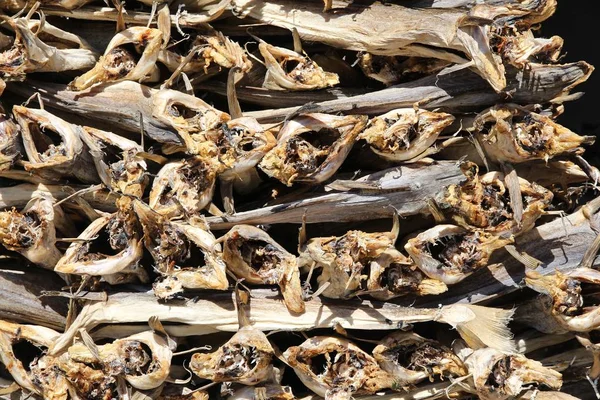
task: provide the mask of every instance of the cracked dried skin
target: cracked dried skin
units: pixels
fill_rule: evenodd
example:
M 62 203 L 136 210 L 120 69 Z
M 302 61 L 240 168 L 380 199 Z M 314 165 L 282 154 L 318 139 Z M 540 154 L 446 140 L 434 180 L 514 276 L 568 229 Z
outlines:
M 246 117 L 242 117 L 224 123 L 217 131 L 217 135 L 213 138 L 218 148 L 218 159 L 224 170 L 218 175 L 224 179 L 234 179 L 237 175 L 245 172 L 256 166 L 268 151 L 272 149 L 276 143 L 276 139 L 270 131 L 264 129 L 254 118 Z
M 228 288 L 228 283 L 224 264 L 220 258 L 220 248 L 211 232 L 199 227 L 181 223 L 171 222 L 136 199 L 134 206 L 143 228 L 144 234 L 144 245 L 154 259 L 156 271 L 161 275 L 153 286 L 154 294 L 161 299 L 169 299 L 180 293 L 185 289 L 205 289 L 224 290 Z M 200 257 L 204 259 L 205 264 L 201 265 Z
M 489 348 L 485 348 L 473 352 L 465 361 L 469 371 L 473 376 L 473 380 L 477 395 L 484 400 L 504 400 L 516 398 L 524 391 L 533 387 L 547 387 L 558 391 L 562 385 L 562 375 L 558 372 L 543 366 L 540 362 L 529 359 L 522 355 L 505 353 Z
M 308 57 L 287 49 L 270 45 L 262 41 L 258 46 L 261 54 L 265 61 L 267 72 L 263 84 L 264 88 L 275 90 L 310 90 L 321 89 L 334 86 L 339 84 L 339 78 L 337 74 L 325 71 Z
M 590 142 L 589 138 L 581 136 L 558 124 L 548 117 L 531 112 L 519 106 L 513 105 L 498 105 L 484 111 L 478 115 L 474 122 L 474 130 L 479 133 L 483 147 L 487 157 L 496 162 L 506 162 L 519 163 L 539 159 L 546 161 L 558 155 L 566 153 L 582 153 L 581 145 Z
M 258 228 L 247 225 L 237 225 L 225 235 L 223 243 L 223 260 L 230 271 L 234 273 L 237 278 L 242 278 L 249 283 L 258 284 L 279 285 L 287 308 L 294 313 L 302 313 L 305 309 L 300 280 L 300 275 L 296 257 L 288 252 L 265 232 Z
M 205 74 L 210 74 L 214 69 L 216 73 L 223 68 L 228 69 L 236 66 L 240 68 L 242 72 L 247 73 L 252 67 L 252 63 L 245 52 L 238 43 L 231 40 L 220 32 L 215 31 L 208 35 L 197 35 L 193 41 L 189 45 L 189 50 L 199 47 L 192 59 L 183 67 L 182 72 L 187 73 L 195 73 L 202 70 Z M 179 67 L 185 56 L 176 52 L 165 49 L 159 53 L 158 59 L 161 63 L 165 64 L 170 71 L 174 71 Z
M 78 237 L 81 241 L 72 243 L 55 267 L 55 271 L 63 273 L 96 276 L 105 276 L 135 270 L 143 255 L 142 228 L 134 211 L 131 199 L 124 196 L 117 200 L 118 211 L 111 216 L 101 217 L 93 221 Z M 106 244 L 108 238 L 109 249 L 102 249 Z
M 259 166 L 266 174 L 277 179 L 289 187 L 295 182 L 311 184 L 318 184 L 330 178 L 341 165 L 350 151 L 359 134 L 365 126 L 367 121 L 367 116 L 336 116 L 324 114 L 314 113 L 298 117 L 286 122 L 279 133 L 277 139 L 277 145 L 264 156 Z
M 457 283 L 464 279 L 478 269 L 487 267 L 489 259 L 494 251 L 514 241 L 512 237 L 503 238 L 480 230 L 472 231 L 453 225 L 439 225 L 421 233 L 407 242 L 405 248 L 415 263 L 428 277 L 439 280 L 448 285 Z
M 190 367 L 193 373 L 199 377 L 217 382 L 233 382 L 248 385 L 256 385 L 269 379 L 272 374 L 272 360 L 274 352 L 265 334 L 251 327 L 247 326 L 241 328 L 229 341 L 212 353 L 196 353 L 192 356 Z
M 397 109 L 370 120 L 365 130 L 359 135 L 359 139 L 364 139 L 371 147 L 373 151 L 384 159 L 397 162 L 402 161 L 408 161 L 416 157 L 433 145 L 442 131 L 456 119 L 450 114 L 411 109 Z
M 391 233 L 368 233 L 360 231 L 348 231 L 345 235 L 338 237 L 316 238 L 311 239 L 302 250 L 299 260 L 300 266 L 306 268 L 314 263 L 316 268 L 321 268 L 322 271 L 317 280 L 320 287 L 329 282 L 329 286 L 322 292 L 323 296 L 331 298 L 344 298 L 361 289 L 367 287 L 367 280 L 371 275 L 370 266 L 371 262 L 385 254 L 407 261 L 394 247 L 395 236 Z
M 433 381 L 437 376 L 441 379 L 449 377 L 458 377 L 467 375 L 467 369 L 459 357 L 448 348 L 433 340 L 426 339 L 412 332 L 397 331 L 385 337 L 373 350 L 373 356 L 383 370 L 389 373 L 396 384 L 402 386 L 408 386 L 416 384 L 426 379 Z
M 181 161 L 168 163 L 161 169 L 153 182 L 148 204 L 152 209 L 168 218 L 177 217 L 184 215 L 198 215 L 212 200 L 219 166 L 213 160 L 200 157 L 192 157 Z
M 578 268 L 566 274 L 559 272 L 549 275 L 542 275 L 535 271 L 527 271 L 525 281 L 528 287 L 547 296 L 543 304 L 547 316 L 557 322 L 561 330 L 576 332 L 588 332 L 597 329 L 600 325 L 600 307 L 594 306 L 585 306 L 582 292 L 581 283 L 600 284 L 600 272 L 590 268 Z
M 163 34 L 159 29 L 140 27 L 131 27 L 116 34 L 107 46 L 103 55 L 92 69 L 78 77 L 69 84 L 69 89 L 79 91 L 100 83 L 111 82 L 117 82 L 125 80 L 140 81 L 146 80 L 157 68 L 155 64 L 162 44 Z
M 82 343 L 76 343 L 67 350 L 70 361 L 92 366 L 96 369 L 100 369 L 105 374 L 112 377 L 123 376 L 127 382 L 137 389 L 144 390 L 154 389 L 162 384 L 168 376 L 171 363 L 172 352 L 165 338 L 153 332 L 148 331 L 125 338 L 116 340 L 108 344 L 97 346 L 99 359 Z
M 318 336 L 308 339 L 300 345 L 288 348 L 285 352 L 284 356 L 289 366 L 293 368 L 300 380 L 311 390 L 320 396 L 333 400 L 350 399 L 354 395 L 364 395 L 373 394 L 381 390 L 389 388 L 392 384 L 392 380 L 389 374 L 381 369 L 375 359 L 348 340 L 333 337 Z
M 471 171 L 467 173 L 467 180 L 459 185 L 450 185 L 437 202 L 451 218 L 459 225 L 469 229 L 474 228 L 497 234 L 508 232 L 515 234 L 521 234 L 533 228 L 538 218 L 544 214 L 546 209 L 550 206 L 553 198 L 552 192 L 535 183 L 529 182 L 522 178 L 518 179 L 524 207 L 520 227 L 515 220 L 508 190 L 503 181 L 503 174 L 496 172 L 491 172 L 478 177 L 476 167 Z
M 55 214 L 53 204 L 53 199 L 45 197 L 33 198 L 20 213 L 16 209 L 0 212 L 0 241 L 5 248 L 19 253 L 33 263 L 47 269 L 53 269 L 56 264 L 61 257 L 61 253 L 56 247 L 56 231 L 54 223 Z
M 367 293 L 375 299 L 384 301 L 409 294 L 413 294 L 421 296 L 426 295 L 434 295 L 443 293 L 448 290 L 447 285 L 436 279 L 430 279 L 408 258 L 402 255 L 401 257 L 384 254 L 370 263 L 370 273 L 367 282 Z

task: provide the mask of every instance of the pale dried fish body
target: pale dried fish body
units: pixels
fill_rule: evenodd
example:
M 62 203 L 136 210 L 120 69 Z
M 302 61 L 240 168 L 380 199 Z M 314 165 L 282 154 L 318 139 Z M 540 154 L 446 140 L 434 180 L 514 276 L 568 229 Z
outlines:
M 104 373 L 113 376 L 123 375 L 127 382 L 136 389 L 147 390 L 156 388 L 162 384 L 168 377 L 171 364 L 172 353 L 167 339 L 159 334 L 149 331 L 116 340 L 114 342 L 96 347 L 98 359 L 84 343 L 77 343 L 68 348 L 68 354 L 71 360 L 78 363 L 91 364 L 100 364 Z
M 492 36 L 491 40 L 494 51 L 502 56 L 508 62 L 517 67 L 525 67 L 529 62 L 550 63 L 557 62 L 560 56 L 563 44 L 563 39 L 557 36 L 554 36 L 548 39 L 542 38 L 535 38 L 531 29 L 524 32 L 513 31 L 511 29 L 507 35 L 501 32 L 496 36 Z
M 367 291 L 365 292 L 375 299 L 384 301 L 410 294 L 415 294 L 419 296 L 440 294 L 446 292 L 448 288 L 445 283 L 438 280 L 429 278 L 408 258 L 402 255 L 399 257 L 385 253 L 370 263 L 370 273 L 367 282 Z
M 565 274 L 557 271 L 553 274 L 544 276 L 535 271 L 526 271 L 525 284 L 534 290 L 546 296 L 538 300 L 540 305 L 547 317 L 554 321 L 555 329 L 559 331 L 588 332 L 600 328 L 600 306 L 585 306 L 581 285 L 582 282 L 596 284 L 600 284 L 600 272 L 590 268 L 578 268 Z M 542 316 L 536 316 L 534 323 L 547 323 Z
M 434 144 L 442 131 L 456 119 L 451 114 L 412 109 L 397 109 L 370 120 L 365 130 L 360 134 L 359 138 L 364 140 L 370 145 L 373 152 L 387 160 L 396 162 L 409 161 L 418 156 Z
M 143 255 L 142 229 L 134 210 L 131 199 L 124 196 L 117 201 L 118 211 L 112 215 L 101 217 L 95 220 L 79 235 L 78 240 L 72 243 L 55 267 L 55 271 L 70 274 L 98 276 L 104 276 L 133 271 L 139 268 L 138 263 Z M 101 247 L 108 245 L 106 250 Z
M 498 172 L 490 172 L 480 177 L 477 173 L 478 169 L 475 165 L 471 164 L 462 167 L 468 180 L 458 185 L 451 185 L 439 195 L 436 201 L 442 210 L 453 219 L 455 223 L 466 228 L 482 229 L 493 234 L 511 233 L 516 235 L 524 233 L 533 228 L 538 218 L 543 215 L 552 202 L 553 196 L 552 192 L 535 183 L 531 183 L 520 177 L 518 178 L 523 204 L 522 218 L 519 225 L 515 220 L 508 190 L 504 182 L 504 175 Z
M 235 391 L 232 395 L 227 398 L 229 400 L 293 400 L 297 398 L 294 395 L 290 386 L 281 386 L 280 384 L 272 383 L 266 383 L 268 384 L 251 387 L 244 387 Z
M 0 241 L 5 248 L 19 253 L 33 263 L 47 269 L 53 269 L 62 256 L 61 252 L 56 247 L 55 209 L 53 199 L 49 196 L 41 196 L 31 199 L 21 212 L 14 210 L 0 212 Z
M 126 80 L 141 81 L 149 79 L 158 72 L 156 64 L 163 39 L 163 33 L 159 29 L 140 27 L 131 27 L 116 34 L 107 46 L 103 55 L 92 69 L 75 79 L 68 87 L 72 90 L 83 90 L 99 83 L 108 82 L 117 82 Z M 134 47 L 133 51 L 129 51 L 129 47 Z M 138 58 L 138 52 L 142 54 Z
M 545 386 L 558 391 L 562 385 L 562 375 L 558 372 L 544 366 L 539 361 L 531 360 L 519 354 L 506 353 L 490 348 L 476 350 L 466 358 L 465 363 L 473 377 L 474 387 L 477 394 L 482 400 L 506 400 L 516 398 L 526 390 L 532 387 Z
M 0 320 L 0 361 L 6 368 L 17 384 L 23 388 L 33 393 L 40 395 L 44 394 L 44 385 L 38 387 L 36 376 L 30 371 L 31 365 L 24 365 L 18 358 L 14 350 L 14 346 L 19 343 L 25 341 L 35 346 L 49 348 L 60 335 L 59 333 L 51 329 L 39 326 L 17 324 L 6 321 Z M 56 393 L 66 392 L 63 387 L 61 391 L 61 385 L 57 384 L 54 389 Z M 64 397 L 58 396 L 54 397 L 52 396 L 44 397 L 54 399 L 67 398 L 66 395 Z
M 341 165 L 350 151 L 359 134 L 365 126 L 367 121 L 367 116 L 337 116 L 314 113 L 300 116 L 286 122 L 279 132 L 277 145 L 264 156 L 259 166 L 266 174 L 273 177 L 290 186 L 295 182 L 318 184 L 330 178 Z
M 137 154 L 143 152 L 143 148 L 135 142 L 110 132 L 88 127 L 82 127 L 81 138 L 88 147 L 93 158 L 96 169 L 101 180 L 106 186 L 119 193 L 141 198 L 149 182 L 147 171 L 147 162 Z
M 76 9 L 91 2 L 92 0 L 41 0 L 40 2 L 42 6 L 50 6 L 59 7 L 64 9 L 71 10 Z M 4 2 L 0 4 L 0 9 L 5 9 L 9 10 L 16 11 L 20 10 L 28 6 L 29 2 L 22 0 L 10 0 Z
M 534 113 L 516 105 L 498 105 L 484 111 L 478 115 L 474 122 L 474 130 L 480 134 L 480 141 L 487 156 L 493 161 L 519 163 L 537 159 L 548 160 L 558 155 L 566 153 L 579 153 L 584 150 L 579 146 L 585 143 L 594 143 L 590 137 L 581 136 L 558 124 L 549 117 Z
M 245 52 L 238 43 L 231 40 L 218 31 L 214 31 L 206 35 L 197 35 L 193 42 L 189 44 L 189 48 L 192 49 L 199 47 L 192 59 L 185 65 L 181 71 L 187 73 L 197 73 L 202 71 L 206 74 L 211 74 L 213 70 L 219 71 L 223 68 L 228 69 L 238 66 L 243 73 L 248 72 L 252 67 L 252 63 Z M 158 59 L 161 63 L 165 64 L 170 71 L 175 71 L 181 64 L 186 55 L 179 55 L 174 51 L 166 49 L 159 53 Z
M 209 205 L 212 200 L 219 166 L 215 163 L 213 159 L 196 156 L 180 161 L 167 163 L 159 172 L 153 182 L 148 203 L 151 208 L 158 213 L 168 218 L 186 215 L 195 215 Z
M 353 343 L 345 339 L 321 336 L 316 336 L 306 340 L 301 345 L 288 348 L 285 352 L 284 356 L 289 366 L 293 368 L 296 374 L 309 389 L 328 400 L 335 400 L 350 399 L 354 395 L 362 395 L 373 394 L 380 390 L 390 388 L 392 384 L 391 376 L 380 368 L 375 359 Z M 324 365 L 314 365 L 321 362 L 324 357 Z
M 313 264 L 315 268 L 323 269 L 317 279 L 320 287 L 328 283 L 328 287 L 322 292 L 323 296 L 331 298 L 346 298 L 355 292 L 367 288 L 367 281 L 371 276 L 370 263 L 385 254 L 400 260 L 408 260 L 395 249 L 394 244 L 396 238 L 395 234 L 390 232 L 380 233 L 368 233 L 360 231 L 348 231 L 345 235 L 338 237 L 314 238 L 309 240 L 302 250 L 299 261 L 301 267 L 308 268 Z
M 24 146 L 28 161 L 23 161 L 23 165 L 26 170 L 35 173 L 44 178 L 51 179 L 60 179 L 64 177 L 73 176 L 85 183 L 96 183 L 100 181 L 93 165 L 93 161 L 90 155 L 81 139 L 80 128 L 61 119 L 44 110 L 33 109 L 20 106 L 13 106 L 13 114 L 20 127 Z
M 289 310 L 296 313 L 301 313 L 305 310 L 298 266 L 296 257 L 288 252 L 261 229 L 248 225 L 236 225 L 223 237 L 223 260 L 230 271 L 234 273 L 236 277 L 241 278 L 252 284 L 258 284 L 279 285 L 286 305 Z
M 201 378 L 207 379 L 217 382 L 235 382 L 247 385 L 256 385 L 269 379 L 273 373 L 272 361 L 274 353 L 273 349 L 265 334 L 249 326 L 241 327 L 229 341 L 212 353 L 195 353 L 190 362 L 190 367 L 194 374 Z
M 216 145 L 208 138 L 224 123 L 230 120 L 229 115 L 216 109 L 200 99 L 174 90 L 163 89 L 152 95 L 152 116 L 163 123 L 174 128 L 182 139 L 188 153 L 210 157 L 216 156 Z
M 44 22 L 42 32 L 37 32 L 42 24 L 38 21 L 31 21 L 25 18 L 9 19 L 5 19 L 15 32 L 15 37 L 10 48 L 0 52 L 0 77 L 19 79 L 23 78 L 25 74 L 33 72 L 57 72 L 86 69 L 94 65 L 97 57 L 95 53 L 91 51 L 85 42 L 77 36 L 52 26 L 48 22 Z M 53 44 L 57 44 L 59 48 L 44 41 L 48 40 Z
M 152 256 L 155 262 L 155 268 L 161 276 L 153 285 L 153 289 L 156 296 L 161 299 L 168 299 L 173 297 L 187 289 L 203 289 L 224 290 L 228 288 L 228 284 L 225 265 L 219 256 L 220 248 L 211 232 L 202 227 L 168 221 L 165 217 L 155 212 L 143 203 L 136 199 L 134 206 L 144 230 L 144 243 L 146 248 Z M 200 257 L 204 258 L 205 265 L 201 265 Z
M 283 48 L 270 45 L 262 41 L 258 46 L 260 52 L 264 59 L 267 70 L 262 87 L 273 90 L 310 90 L 321 89 L 334 86 L 339 83 L 339 78 L 337 74 L 325 71 L 313 61 L 306 56 L 300 54 L 294 51 Z
M 415 263 L 428 277 L 439 280 L 448 285 L 456 284 L 477 270 L 486 267 L 493 252 L 513 242 L 513 238 L 497 236 L 480 230 L 470 231 L 456 225 L 439 225 L 427 230 L 408 240 L 405 248 Z
M 19 127 L 13 121 L 10 117 L 4 114 L 0 113 L 0 171 L 11 169 L 12 166 L 15 161 L 23 152 L 20 131 Z
M 426 379 L 433 381 L 436 376 L 442 379 L 449 377 L 458 377 L 467 375 L 468 370 L 459 357 L 448 348 L 434 340 L 426 339 L 413 332 L 396 331 L 382 339 L 380 343 L 373 349 L 373 356 L 384 371 L 388 372 L 398 386 L 410 386 L 418 383 Z

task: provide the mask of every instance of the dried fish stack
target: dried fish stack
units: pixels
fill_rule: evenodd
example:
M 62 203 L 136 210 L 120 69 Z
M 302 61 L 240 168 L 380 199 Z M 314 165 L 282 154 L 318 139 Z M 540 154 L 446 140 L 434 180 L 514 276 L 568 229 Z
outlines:
M 556 11 L 556 0 L 412 0 L 384 2 L 337 0 L 203 0 L 103 2 L 98 0 L 0 0 L 0 317 L 0 398 L 81 399 L 432 399 L 436 398 L 523 399 L 571 399 L 599 393 L 600 365 L 600 274 L 595 256 L 600 248 L 600 172 L 585 152 L 596 140 L 561 125 L 558 118 L 594 69 L 587 62 L 561 63 L 563 39 L 539 37 L 539 26 Z

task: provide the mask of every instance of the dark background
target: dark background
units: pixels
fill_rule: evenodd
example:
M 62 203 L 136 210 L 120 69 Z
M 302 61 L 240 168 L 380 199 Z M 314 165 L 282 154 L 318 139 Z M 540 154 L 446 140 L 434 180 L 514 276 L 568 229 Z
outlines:
M 598 20 L 595 12 L 590 10 L 586 12 L 576 3 L 565 1 L 559 1 L 556 13 L 549 19 L 543 22 L 539 36 L 546 37 L 557 35 L 564 39 L 563 55 L 562 62 L 586 61 L 596 67 L 600 68 L 600 51 L 595 40 L 598 34 Z M 591 76 L 588 81 L 576 87 L 574 91 L 581 91 L 586 93 L 581 99 L 571 102 L 565 103 L 565 111 L 558 121 L 577 133 L 589 135 L 600 134 L 600 88 L 600 69 L 597 69 Z M 597 142 L 593 149 L 589 149 L 597 155 L 600 150 L 600 143 Z

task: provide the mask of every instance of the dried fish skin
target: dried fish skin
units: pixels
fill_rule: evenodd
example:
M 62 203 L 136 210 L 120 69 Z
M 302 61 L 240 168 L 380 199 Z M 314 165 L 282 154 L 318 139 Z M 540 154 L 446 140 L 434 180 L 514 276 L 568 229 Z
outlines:
M 252 284 L 279 285 L 287 308 L 293 313 L 303 313 L 305 309 L 300 280 L 300 274 L 296 257 L 288 252 L 265 232 L 258 228 L 248 225 L 236 225 L 223 238 L 223 260 L 229 269 L 237 278 L 241 278 Z
M 203 289 L 224 290 L 228 288 L 228 284 L 225 265 L 220 258 L 220 247 L 211 232 L 201 227 L 189 224 L 172 222 L 154 211 L 139 200 L 134 200 L 134 207 L 144 230 L 144 245 L 155 261 L 155 269 L 161 276 L 153 285 L 154 294 L 160 299 L 171 299 L 186 289 Z M 205 265 L 201 265 L 200 257 L 204 258 Z
M 280 384 L 272 383 L 273 384 L 268 383 L 259 387 L 243 387 L 235 391 L 232 395 L 227 398 L 229 400 L 262 400 L 260 399 L 269 400 L 292 400 L 296 399 L 290 386 L 281 386 Z
M 17 158 L 23 153 L 20 130 L 17 124 L 7 115 L 0 113 L 0 171 L 10 170 Z
M 513 238 L 497 236 L 480 230 L 472 231 L 453 225 L 442 224 L 429 229 L 408 240 L 404 247 L 417 266 L 430 278 L 439 280 L 448 285 L 452 285 L 461 281 L 478 269 L 487 267 L 489 259 L 494 251 L 513 242 Z
M 549 275 L 542 275 L 536 271 L 526 271 L 525 283 L 530 288 L 545 295 L 538 301 L 546 315 L 554 321 L 558 331 L 587 332 L 597 329 L 600 325 L 600 307 L 585 306 L 581 286 L 581 282 L 596 284 L 600 284 L 600 273 L 595 269 L 581 267 L 564 274 L 558 271 Z
M 0 77 L 15 79 L 22 79 L 25 74 L 33 72 L 57 72 L 86 69 L 94 65 L 97 57 L 82 39 L 77 36 L 61 30 L 45 22 L 41 32 L 37 32 L 42 24 L 38 21 L 31 21 L 26 18 L 19 18 L 15 19 L 7 18 L 6 21 L 15 32 L 15 37 L 10 48 L 0 52 Z M 53 40 L 60 39 L 61 43 L 60 48 L 45 43 L 43 39 Z
M 367 282 L 367 290 L 365 293 L 378 300 L 384 301 L 410 294 L 414 294 L 420 296 L 440 294 L 446 292 L 448 288 L 445 283 L 438 280 L 429 278 L 408 258 L 404 256 L 400 257 L 385 253 L 370 263 L 370 273 Z
M 229 341 L 212 353 L 195 353 L 190 362 L 190 368 L 196 376 L 216 382 L 234 382 L 254 386 L 269 379 L 273 372 L 272 362 L 274 351 L 268 339 L 263 332 L 248 326 L 241 328 Z
M 206 136 L 211 134 L 223 124 L 231 119 L 229 115 L 216 109 L 200 99 L 174 90 L 162 89 L 152 95 L 152 116 L 163 123 L 177 131 L 186 147 L 189 154 L 215 156 L 217 151 L 213 142 Z
M 413 332 L 396 331 L 385 337 L 373 350 L 373 356 L 383 370 L 390 374 L 396 384 L 400 386 L 408 386 L 416 384 L 426 379 L 433 381 L 436 376 L 442 379 L 449 377 L 458 377 L 467 375 L 468 371 L 461 359 L 448 348 L 434 340 L 426 339 Z
M 447 61 L 428 58 L 416 57 L 410 57 L 402 62 L 405 57 L 375 55 L 363 52 L 358 54 L 359 66 L 365 75 L 370 78 L 381 82 L 387 86 L 391 86 L 412 75 L 420 75 L 424 76 L 437 73 L 451 64 Z
M 505 400 L 518 397 L 524 391 L 532 387 L 545 386 L 558 391 L 562 385 L 562 375 L 558 372 L 544 366 L 538 361 L 529 359 L 522 355 L 518 354 L 501 352 L 491 348 L 475 350 L 471 355 L 466 358 L 465 363 L 473 377 L 474 387 L 478 396 L 484 400 Z
M 265 61 L 267 71 L 262 87 L 273 90 L 312 90 L 321 89 L 334 86 L 339 84 L 339 78 L 337 74 L 325 71 L 313 61 L 307 57 L 292 50 L 274 46 L 262 41 L 258 47 L 261 54 Z
M 214 139 L 218 148 L 218 159 L 222 166 L 223 171 L 219 175 L 220 179 L 231 180 L 235 180 L 237 176 L 242 175 L 252 169 L 257 165 L 267 152 L 271 150 L 276 144 L 276 139 L 270 131 L 263 128 L 254 118 L 248 117 L 240 117 L 224 123 L 218 130 L 218 136 Z
M 474 121 L 474 130 L 479 133 L 482 146 L 487 156 L 494 161 L 503 162 L 520 163 L 538 159 L 548 160 L 558 155 L 568 153 L 582 153 L 581 145 L 590 142 L 590 138 L 581 136 L 558 124 L 549 117 L 534 113 L 516 105 L 497 105 L 479 114 Z
M 127 80 L 142 81 L 148 79 L 155 69 L 159 51 L 163 40 L 163 34 L 159 29 L 140 27 L 131 27 L 116 34 L 109 43 L 103 55 L 92 69 L 77 78 L 69 84 L 69 90 L 80 91 L 100 83 L 117 82 Z M 136 53 L 127 49 L 128 45 L 135 47 Z M 139 59 L 136 52 L 141 52 Z
M 91 365 L 100 364 L 102 370 L 106 375 L 115 376 L 123 375 L 125 379 L 132 387 L 142 390 L 154 389 L 161 385 L 168 377 L 171 364 L 172 351 L 166 338 L 154 332 L 148 331 L 117 340 L 107 344 L 96 347 L 98 357 L 83 343 L 75 343 L 66 351 L 71 361 Z
M 367 124 L 367 116 L 336 116 L 324 114 L 314 113 L 300 116 L 286 122 L 278 134 L 276 146 L 264 156 L 259 166 L 266 174 L 277 179 L 289 187 L 295 182 L 310 184 L 318 184 L 330 178 L 341 165 L 350 151 L 359 134 Z
M 53 269 L 62 256 L 61 252 L 56 247 L 55 211 L 53 199 L 48 196 L 38 196 L 29 201 L 23 210 L 19 212 L 14 209 L 7 211 L 0 212 L 0 241 L 5 248 L 19 253 L 33 263 L 45 269 Z
M 552 203 L 553 193 L 534 182 L 532 183 L 520 177 L 518 179 L 524 207 L 520 224 L 515 221 L 508 190 L 504 182 L 504 175 L 498 172 L 489 172 L 480 177 L 477 173 L 477 167 L 473 165 L 467 165 L 463 169 L 467 178 L 462 184 L 448 186 L 435 200 L 442 210 L 457 224 L 468 229 L 481 229 L 494 234 L 511 233 L 517 235 L 527 232 L 534 227 L 535 223 Z
M 36 381 L 36 376 L 29 371 L 31 365 L 24 365 L 18 358 L 14 351 L 14 345 L 24 341 L 26 341 L 35 346 L 49 348 L 52 344 L 61 334 L 51 329 L 34 325 L 26 325 L 13 323 L 8 321 L 0 320 L 0 362 L 4 365 L 15 381 L 19 386 L 31 392 L 39 395 L 43 395 L 43 390 Z M 56 392 L 60 392 L 59 385 L 55 387 Z
M 252 68 L 252 63 L 245 52 L 238 43 L 233 41 L 218 31 L 214 31 L 206 35 L 198 34 L 190 45 L 190 49 L 198 48 L 191 60 L 183 66 L 182 72 L 187 73 L 196 73 L 202 70 L 205 74 L 209 74 L 215 69 L 221 70 L 221 68 L 229 69 L 235 66 L 239 67 L 244 74 Z M 158 61 L 162 63 L 171 71 L 175 71 L 182 63 L 186 56 L 177 53 L 168 49 L 160 50 Z
M 288 348 L 285 352 L 284 356 L 289 366 L 293 368 L 296 374 L 304 384 L 315 393 L 327 399 L 336 400 L 349 399 L 354 395 L 360 395 L 373 394 L 378 391 L 389 388 L 392 384 L 392 379 L 389 374 L 381 369 L 374 358 L 353 343 L 345 339 L 322 336 L 316 336 L 306 340 L 301 345 Z M 314 362 L 320 362 L 322 356 L 325 361 L 325 366 L 313 365 Z
M 61 119 L 44 110 L 27 108 L 20 106 L 13 106 L 13 114 L 20 127 L 25 150 L 28 160 L 22 162 L 25 170 L 33 172 L 46 179 L 59 179 L 63 177 L 73 176 L 85 183 L 99 183 L 99 178 L 93 165 L 93 161 L 81 139 L 80 128 Z
M 450 114 L 413 109 L 397 109 L 370 120 L 365 130 L 359 135 L 359 139 L 364 139 L 375 153 L 384 159 L 395 162 L 409 161 L 422 153 L 435 143 L 441 132 L 453 122 L 455 118 Z
M 500 32 L 496 35 L 492 35 L 491 42 L 492 49 L 498 54 L 507 62 L 517 67 L 524 67 L 530 62 L 553 63 L 558 62 L 564 41 L 558 36 L 554 36 L 550 38 L 535 38 L 532 31 L 528 30 L 523 32 L 509 30 L 508 33 Z
M 101 180 L 105 185 L 118 193 L 135 197 L 141 198 L 149 182 L 146 161 L 137 154 L 143 152 L 143 148 L 135 142 L 110 132 L 83 126 L 81 133 L 81 139 L 88 147 Z
M 79 240 L 72 243 L 56 265 L 55 271 L 62 273 L 82 275 L 103 276 L 126 272 L 139 268 L 138 263 L 143 255 L 142 229 L 135 213 L 131 199 L 124 196 L 117 201 L 118 211 L 110 216 L 101 217 L 95 220 L 78 236 Z M 105 245 L 107 238 L 111 251 L 106 255 L 95 247 Z
M 148 203 L 151 209 L 168 218 L 186 215 L 196 215 L 212 201 L 219 167 L 214 160 L 197 156 L 179 161 L 171 162 L 164 165 L 159 172 L 153 182 Z

